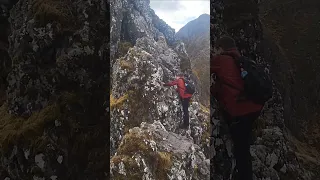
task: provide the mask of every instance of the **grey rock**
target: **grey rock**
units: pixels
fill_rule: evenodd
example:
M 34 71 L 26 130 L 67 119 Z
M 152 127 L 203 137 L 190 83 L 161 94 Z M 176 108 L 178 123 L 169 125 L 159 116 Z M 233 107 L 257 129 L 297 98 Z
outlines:
M 200 147 L 192 142 L 192 140 L 184 136 L 182 136 L 166 130 L 160 121 L 156 121 L 152 124 L 142 123 L 141 126 L 130 129 L 121 143 L 118 153 L 111 159 L 111 177 L 114 178 L 127 177 L 125 178 L 144 177 L 151 180 L 160 179 L 164 175 L 170 179 L 209 179 L 209 165 Z M 133 152 L 128 151 L 126 143 L 134 143 L 133 145 L 138 146 L 142 142 L 147 147 L 139 151 Z M 140 167 L 134 174 L 131 172 L 133 167 Z M 162 163 L 155 166 L 151 163 L 158 163 L 161 161 Z M 136 141 L 132 142 L 131 138 L 136 139 Z M 155 168 L 157 168 L 157 173 L 155 173 Z

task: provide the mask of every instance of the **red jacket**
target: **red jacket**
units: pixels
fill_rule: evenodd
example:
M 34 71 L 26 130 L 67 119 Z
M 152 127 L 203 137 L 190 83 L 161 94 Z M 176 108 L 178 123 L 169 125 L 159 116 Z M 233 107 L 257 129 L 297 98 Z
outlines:
M 220 105 L 232 116 L 242 116 L 251 113 L 257 112 L 262 110 L 263 105 L 256 104 L 251 101 L 247 100 L 237 101 L 237 98 L 240 93 L 240 91 L 233 88 L 221 82 L 225 82 L 241 89 L 245 88 L 244 87 L 244 83 L 242 79 L 240 74 L 240 70 L 236 64 L 235 64 L 234 60 L 231 56 L 225 55 L 218 55 L 211 58 L 210 66 L 211 75 L 214 73 L 217 77 L 216 84 L 211 87 L 211 92 L 214 97 L 218 100 Z M 236 48 L 228 50 L 227 53 L 231 53 L 239 57 L 240 55 L 239 51 Z
M 179 94 L 180 97 L 184 99 L 184 98 L 188 98 L 192 97 L 192 94 L 189 94 L 185 93 L 185 89 L 186 89 L 185 85 L 184 80 L 183 78 L 179 78 L 175 80 L 167 83 L 166 82 L 165 86 L 172 86 L 177 85 L 177 89 L 176 90 Z

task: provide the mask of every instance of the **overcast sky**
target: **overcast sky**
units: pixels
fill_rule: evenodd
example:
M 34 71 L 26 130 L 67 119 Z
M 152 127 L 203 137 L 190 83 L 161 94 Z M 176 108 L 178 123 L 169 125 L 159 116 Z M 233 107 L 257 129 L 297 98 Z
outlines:
M 164 20 L 168 25 L 175 29 L 176 32 L 178 32 L 180 28 L 181 28 L 190 21 L 195 19 L 197 18 L 202 14 L 210 14 L 210 0 L 150 0 L 150 5 L 151 7 L 159 17 L 160 18 Z

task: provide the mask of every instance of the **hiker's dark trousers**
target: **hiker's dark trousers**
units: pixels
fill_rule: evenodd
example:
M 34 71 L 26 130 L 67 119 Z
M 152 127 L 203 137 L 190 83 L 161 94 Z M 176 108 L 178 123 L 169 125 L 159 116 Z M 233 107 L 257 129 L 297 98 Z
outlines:
M 190 101 L 190 98 L 181 98 L 182 105 L 183 109 L 183 117 L 184 123 L 185 125 L 189 125 L 189 113 L 188 109 Z
M 231 135 L 234 145 L 234 153 L 236 161 L 236 167 L 238 171 L 236 175 L 236 180 L 252 180 L 252 163 L 250 151 L 250 146 L 252 139 L 252 130 L 253 122 L 259 117 L 260 113 L 261 112 L 252 113 L 244 116 L 236 117 L 231 117 L 228 113 L 224 112 L 223 114 L 224 118 L 229 126 L 230 131 Z

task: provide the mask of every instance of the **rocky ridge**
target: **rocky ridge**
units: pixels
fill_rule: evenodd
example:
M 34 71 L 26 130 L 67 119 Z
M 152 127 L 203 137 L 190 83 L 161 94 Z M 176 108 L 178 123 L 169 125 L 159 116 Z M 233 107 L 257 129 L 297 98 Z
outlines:
M 182 110 L 174 88 L 163 87 L 162 83 L 173 79 L 177 74 L 182 72 L 181 64 L 188 63 L 189 59 L 183 43 L 176 43 L 170 44 L 172 38 L 167 33 L 172 31 L 167 25 L 158 25 L 155 21 L 147 26 L 148 18 L 155 13 L 150 9 L 148 1 L 143 0 L 139 1 L 126 1 L 116 2 L 133 8 L 127 8 L 125 14 L 111 14 L 114 20 L 111 24 L 111 28 L 118 27 L 120 31 L 125 27 L 127 31 L 138 30 L 147 33 L 142 36 L 136 36 L 137 31 L 128 36 L 114 32 L 110 38 L 121 45 L 129 41 L 132 46 L 128 47 L 124 55 L 113 60 L 112 71 L 111 114 L 111 142 L 110 149 L 111 165 L 110 174 L 113 179 L 156 179 L 209 179 L 209 162 L 207 150 L 209 141 L 209 111 L 197 102 L 197 98 L 193 99 L 189 109 L 190 113 L 190 129 L 186 130 L 178 128 L 182 121 Z M 134 18 L 142 21 L 127 21 L 137 11 L 137 7 L 140 12 L 148 12 Z M 144 6 L 134 6 L 134 4 L 139 4 Z M 115 10 L 111 12 L 120 12 Z

